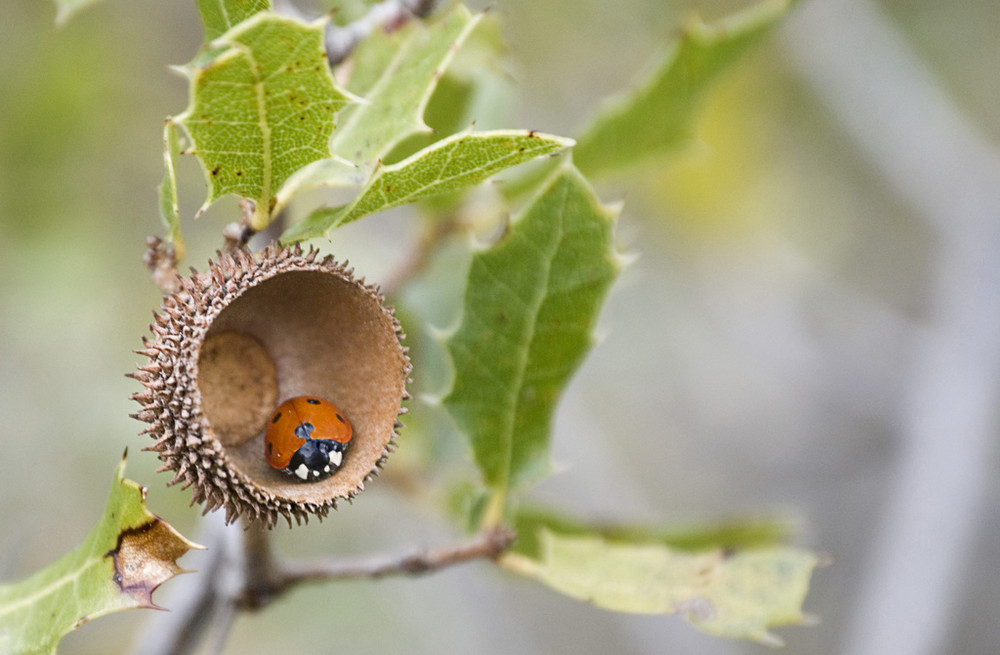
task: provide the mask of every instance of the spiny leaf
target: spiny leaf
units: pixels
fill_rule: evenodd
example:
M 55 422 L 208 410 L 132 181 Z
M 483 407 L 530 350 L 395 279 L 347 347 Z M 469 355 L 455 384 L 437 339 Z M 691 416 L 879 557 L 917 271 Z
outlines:
M 408 28 L 403 38 L 393 35 L 373 38 L 366 51 L 380 50 L 377 55 L 371 54 L 362 59 L 362 69 L 356 72 L 360 83 L 369 88 L 363 91 L 366 102 L 353 108 L 335 134 L 332 145 L 333 153 L 359 165 L 369 167 L 392 150 L 394 146 L 413 133 L 431 131 L 423 122 L 424 111 L 441 75 L 456 51 L 478 22 L 479 16 L 472 16 L 464 5 L 459 4 L 437 22 L 427 27 L 417 22 Z M 371 82 L 373 66 L 364 66 L 369 59 L 379 64 L 377 81 Z M 384 52 L 390 48 L 395 49 L 395 54 L 386 66 Z
M 609 542 L 593 535 L 567 536 L 543 529 L 538 536 L 542 551 L 537 559 L 515 554 L 505 555 L 500 562 L 505 568 L 537 580 L 566 595 L 613 611 L 644 614 L 680 614 L 701 630 L 719 636 L 752 640 L 777 647 L 783 643 L 768 628 L 809 622 L 801 608 L 809 587 L 812 571 L 823 562 L 816 554 L 800 549 L 780 546 L 748 550 L 733 553 L 719 549 L 697 552 L 675 550 L 661 544 Z
M 508 491 L 546 475 L 550 466 L 548 450 L 551 420 L 561 391 L 591 345 L 593 329 L 601 303 L 622 262 L 613 247 L 613 227 L 618 212 L 603 206 L 580 173 L 568 165 L 558 171 L 498 244 L 475 255 L 470 266 L 460 326 L 445 342 L 455 369 L 454 383 L 443 403 L 472 444 L 474 457 L 494 498 L 483 522 L 498 522 Z
M 201 160 L 211 187 L 205 207 L 223 195 L 234 193 L 257 203 L 251 226 L 258 231 L 270 222 L 275 193 L 293 173 L 309 163 L 330 157 L 329 140 L 334 128 L 334 115 L 347 103 L 348 97 L 337 88 L 328 67 L 323 46 L 323 22 L 308 25 L 267 12 L 256 14 L 219 38 L 210 60 L 188 68 L 191 79 L 191 105 L 176 121 L 184 126 L 192 141 L 193 151 Z
M 198 9 L 205 29 L 205 42 L 212 41 L 220 36 L 233 27 L 256 13 L 271 10 L 271 0 L 197 0 Z
M 54 653 L 60 638 L 86 621 L 115 611 L 133 608 L 154 608 L 150 595 L 161 583 L 182 572 L 175 560 L 192 548 L 201 548 L 176 532 L 172 526 L 150 513 L 145 506 L 145 490 L 124 476 L 125 458 L 116 469 L 112 488 L 103 515 L 81 545 L 52 564 L 19 583 L 0 586 L 0 652 L 5 654 Z
M 583 130 L 574 153 L 575 164 L 589 177 L 628 166 L 648 157 L 665 153 L 689 140 L 698 102 L 721 74 L 741 60 L 750 49 L 759 43 L 787 13 L 795 0 L 768 0 L 714 25 L 696 21 L 684 29 L 679 42 L 667 52 L 651 77 L 636 90 L 611 99 L 587 129 Z
M 573 142 L 556 136 L 526 131 L 496 131 L 458 134 L 442 140 L 396 164 L 378 168 L 352 202 L 340 208 L 326 208 L 315 211 L 282 235 L 282 241 L 288 242 L 321 236 L 333 228 L 370 214 L 424 198 L 478 184 L 501 170 L 571 146 Z

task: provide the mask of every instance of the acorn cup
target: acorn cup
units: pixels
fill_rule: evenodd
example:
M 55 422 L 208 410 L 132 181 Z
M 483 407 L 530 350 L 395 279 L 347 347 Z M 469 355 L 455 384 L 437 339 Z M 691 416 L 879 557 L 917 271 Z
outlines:
M 166 295 L 151 327 L 154 336 L 138 352 L 151 361 L 131 375 L 146 387 L 132 396 L 142 407 L 133 417 L 150 424 L 144 432 L 156 440 L 151 447 L 164 463 L 159 470 L 174 470 L 172 482 L 193 488 L 193 502 L 203 503 L 206 512 L 225 507 L 227 523 L 240 517 L 272 527 L 282 515 L 290 525 L 307 521 L 310 513 L 324 518 L 343 499 L 351 500 L 380 469 L 393 447 L 411 368 L 399 323 L 376 288 L 353 278 L 353 271 L 312 249 L 305 254 L 298 245 L 290 248 L 271 246 L 255 256 L 245 253 L 221 254 L 206 272 L 181 279 L 178 290 Z M 338 470 L 327 478 L 304 482 L 270 466 L 265 457 L 265 428 L 278 403 L 302 394 L 328 399 L 344 412 L 355 434 Z

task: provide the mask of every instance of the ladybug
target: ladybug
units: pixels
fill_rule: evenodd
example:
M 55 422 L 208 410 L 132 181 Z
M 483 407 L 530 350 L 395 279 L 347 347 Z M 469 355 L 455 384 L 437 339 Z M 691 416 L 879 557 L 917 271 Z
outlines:
M 344 453 L 352 440 L 353 432 L 351 425 L 339 409 L 327 400 L 311 396 L 300 396 L 283 401 L 275 411 L 267 425 L 265 443 L 265 456 L 270 466 L 296 476 L 302 480 L 318 480 L 334 473 L 340 468 Z

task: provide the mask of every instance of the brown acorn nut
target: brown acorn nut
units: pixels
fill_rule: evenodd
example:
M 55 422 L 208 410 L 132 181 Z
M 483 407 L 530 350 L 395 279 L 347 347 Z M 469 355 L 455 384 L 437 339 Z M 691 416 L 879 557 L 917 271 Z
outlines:
M 133 417 L 151 424 L 145 431 L 156 440 L 152 447 L 164 463 L 159 469 L 176 472 L 170 484 L 181 482 L 193 488 L 193 501 L 204 503 L 206 512 L 225 507 L 227 523 L 241 516 L 273 527 L 280 515 L 301 524 L 311 513 L 323 518 L 342 499 L 351 499 L 380 468 L 393 446 L 410 366 L 398 321 L 376 288 L 354 279 L 352 270 L 312 250 L 305 254 L 298 245 L 291 248 L 270 247 L 255 256 L 241 252 L 221 255 L 205 273 L 181 279 L 179 289 L 165 297 L 142 351 L 151 361 L 132 375 L 146 386 L 132 397 L 143 406 Z M 328 399 L 343 411 L 353 426 L 354 437 L 338 472 L 323 480 L 304 482 L 269 467 L 264 455 L 264 426 L 279 402 L 298 395 L 314 395 Z

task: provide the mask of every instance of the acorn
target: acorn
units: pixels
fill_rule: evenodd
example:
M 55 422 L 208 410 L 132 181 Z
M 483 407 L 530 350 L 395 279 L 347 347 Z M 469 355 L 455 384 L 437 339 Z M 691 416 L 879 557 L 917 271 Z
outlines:
M 155 441 L 146 450 L 156 451 L 163 463 L 158 470 L 175 472 L 170 484 L 180 483 L 193 489 L 193 501 L 204 504 L 205 512 L 225 508 L 227 523 L 240 518 L 272 527 L 280 517 L 300 525 L 312 514 L 322 519 L 344 499 L 351 500 L 379 470 L 394 447 L 411 368 L 400 325 L 376 287 L 354 277 L 352 268 L 297 245 L 287 248 L 271 246 L 255 255 L 241 251 L 219 255 L 206 272 L 180 278 L 176 289 L 166 295 L 140 351 L 150 361 L 131 375 L 146 387 L 132 396 L 142 407 L 133 417 L 150 424 L 145 430 Z M 353 439 L 336 474 L 305 483 L 270 466 L 265 456 L 265 435 L 268 422 L 280 402 L 303 395 L 325 398 L 336 404 L 353 425 Z

